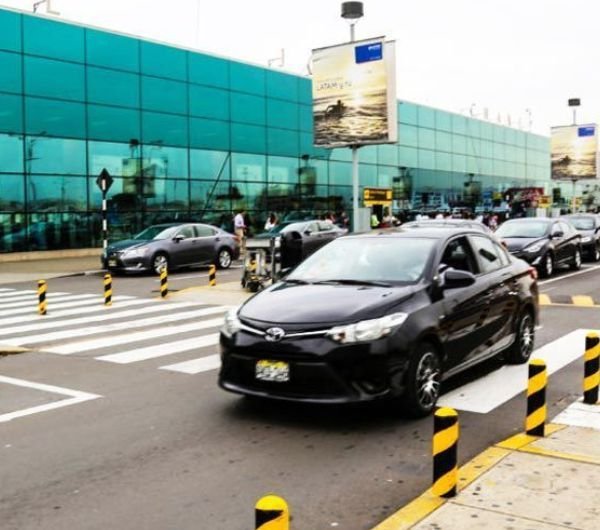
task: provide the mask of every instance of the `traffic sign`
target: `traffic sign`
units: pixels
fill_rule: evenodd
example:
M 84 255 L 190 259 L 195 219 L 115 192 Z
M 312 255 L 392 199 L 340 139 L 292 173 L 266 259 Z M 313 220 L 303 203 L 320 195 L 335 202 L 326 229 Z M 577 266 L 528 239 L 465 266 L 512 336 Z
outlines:
M 107 192 L 110 188 L 114 180 L 109 173 L 105 167 L 96 180 L 96 184 L 97 184 L 101 191 Z

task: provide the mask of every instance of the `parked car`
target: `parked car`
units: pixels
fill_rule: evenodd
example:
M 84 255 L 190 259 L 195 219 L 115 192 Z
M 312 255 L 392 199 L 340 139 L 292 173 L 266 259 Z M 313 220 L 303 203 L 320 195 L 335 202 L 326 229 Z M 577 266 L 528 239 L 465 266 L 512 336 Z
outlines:
M 417 230 L 397 228 L 341 237 L 317 251 L 280 282 L 269 287 L 227 314 L 220 334 L 221 362 L 219 384 L 226 391 L 274 399 L 321 403 L 340 403 L 390 398 L 405 411 L 416 416 L 429 414 L 435 407 L 443 380 L 501 353 L 510 363 L 525 363 L 532 353 L 538 312 L 536 270 L 525 262 L 513 258 L 496 240 L 480 231 L 448 229 Z
M 568 265 L 574 270 L 580 269 L 582 261 L 581 237 L 570 223 L 562 219 L 542 218 L 523 218 L 505 221 L 496 231 L 495 235 L 503 241 L 511 254 L 526 261 L 538 268 L 541 277 L 549 277 L 559 265 Z
M 596 214 L 590 214 L 580 213 L 562 216 L 562 219 L 568 221 L 578 231 L 581 236 L 581 246 L 584 254 L 593 261 L 600 261 L 600 217 Z
M 165 266 L 170 270 L 193 265 L 214 264 L 223 269 L 229 268 L 233 259 L 238 259 L 240 250 L 238 237 L 213 226 L 197 223 L 170 223 L 150 226 L 132 238 L 111 244 L 102 255 L 102 266 L 106 269 L 117 271 L 132 272 L 153 271 L 157 273 Z
M 479 221 L 462 219 L 453 219 L 449 218 L 447 219 L 435 219 L 414 221 L 406 223 L 402 225 L 405 228 L 446 228 L 469 229 L 477 230 L 490 235 L 492 232 L 488 227 Z

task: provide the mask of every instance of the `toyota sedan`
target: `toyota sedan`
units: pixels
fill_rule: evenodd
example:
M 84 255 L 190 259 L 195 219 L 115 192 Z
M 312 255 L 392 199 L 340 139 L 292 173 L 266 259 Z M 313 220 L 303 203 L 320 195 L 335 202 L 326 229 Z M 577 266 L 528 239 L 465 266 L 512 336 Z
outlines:
M 515 259 L 493 238 L 478 230 L 434 229 L 396 229 L 346 236 L 335 240 L 305 260 L 283 280 L 258 294 L 227 314 L 220 336 L 222 366 L 219 377 L 220 387 L 231 392 L 275 399 L 324 403 L 353 402 L 389 398 L 407 413 L 417 416 L 429 414 L 435 407 L 443 380 L 485 360 L 502 354 L 509 363 L 525 363 L 532 353 L 538 312 L 536 270 L 523 261 Z

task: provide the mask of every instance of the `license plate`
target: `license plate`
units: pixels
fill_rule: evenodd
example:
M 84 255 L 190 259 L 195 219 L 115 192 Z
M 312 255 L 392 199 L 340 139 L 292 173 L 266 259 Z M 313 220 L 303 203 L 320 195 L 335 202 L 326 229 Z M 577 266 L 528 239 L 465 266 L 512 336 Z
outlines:
M 285 382 L 289 381 L 289 363 L 281 361 L 259 360 L 256 364 L 255 375 L 258 380 L 277 382 Z
M 108 261 L 108 265 L 112 267 L 117 266 L 117 260 L 115 259 L 109 259 Z

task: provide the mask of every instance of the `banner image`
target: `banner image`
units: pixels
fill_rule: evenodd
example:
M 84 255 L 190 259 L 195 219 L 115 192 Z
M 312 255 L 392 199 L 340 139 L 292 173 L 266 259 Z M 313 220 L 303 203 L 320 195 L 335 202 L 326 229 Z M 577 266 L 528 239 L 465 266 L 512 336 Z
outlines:
M 394 143 L 397 139 L 397 108 L 395 82 L 395 47 L 393 42 L 385 42 L 384 37 L 313 50 L 313 91 L 314 145 L 321 147 L 336 147 L 371 144 Z
M 561 180 L 595 179 L 597 175 L 597 152 L 598 148 L 597 135 L 597 128 L 595 124 L 589 125 L 577 125 L 552 128 L 551 139 L 551 153 L 552 179 Z

